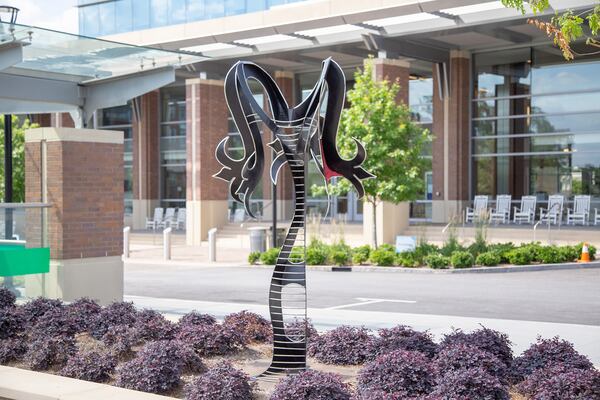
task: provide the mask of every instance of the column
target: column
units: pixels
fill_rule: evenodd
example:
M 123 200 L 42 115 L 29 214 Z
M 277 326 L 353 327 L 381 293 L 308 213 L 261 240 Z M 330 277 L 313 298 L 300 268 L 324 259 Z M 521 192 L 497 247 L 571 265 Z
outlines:
M 438 75 L 443 71 L 438 71 L 434 65 L 433 72 L 433 95 L 432 132 L 434 136 L 432 143 L 432 182 L 433 186 L 432 195 L 432 222 L 437 223 L 442 223 L 447 222 L 446 210 L 447 198 L 447 178 L 448 170 L 445 164 L 446 159 L 445 154 L 447 150 L 446 143 L 447 129 L 445 115 L 447 114 L 448 98 L 445 93 L 443 76 Z
M 215 227 L 220 227 L 227 223 L 228 209 L 228 190 L 227 183 L 212 176 L 220 170 L 221 166 L 215 158 L 215 150 L 217 145 L 228 133 L 228 125 L 227 121 L 228 111 L 225 100 L 224 91 L 224 82 L 220 80 L 198 79 L 187 79 L 186 84 L 186 112 L 187 134 L 186 141 L 187 155 L 186 176 L 187 182 L 186 207 L 187 211 L 186 232 L 186 241 L 188 245 L 200 245 L 201 241 L 207 238 L 208 230 Z
M 448 82 L 449 92 L 442 101 L 434 94 L 434 131 L 437 137 L 433 145 L 433 169 L 434 187 L 433 222 L 447 222 L 454 216 L 461 218 L 463 209 L 470 203 L 469 192 L 470 181 L 469 168 L 470 159 L 469 132 L 470 98 L 470 53 L 463 51 L 453 51 L 450 54 L 449 77 Z
M 159 174 L 160 162 L 159 158 L 160 140 L 160 112 L 159 107 L 160 91 L 156 90 L 139 97 L 139 122 L 135 117 L 132 123 L 133 149 L 133 202 L 132 223 L 133 229 L 145 229 L 146 218 L 152 217 L 155 207 L 159 207 Z
M 379 243 L 395 243 L 395 237 L 403 232 L 409 225 L 409 215 L 410 209 L 409 202 L 402 202 L 398 204 L 394 204 L 389 202 L 379 202 L 376 207 L 376 215 L 377 237 Z M 378 81 L 386 80 L 390 82 L 398 82 L 400 89 L 396 99 L 398 103 L 408 104 L 409 64 L 407 61 L 383 58 L 364 61 L 373 63 L 373 78 Z M 364 201 L 363 216 L 363 237 L 366 243 L 371 243 L 372 233 L 372 215 L 373 209 L 370 203 Z
M 31 297 L 44 294 L 48 297 L 70 301 L 86 296 L 105 304 L 123 299 L 122 229 L 123 219 L 123 132 L 51 127 L 28 130 L 25 135 L 25 178 L 27 202 L 40 202 L 45 198 L 51 205 L 48 214 L 48 242 L 50 249 L 50 272 L 42 277 L 29 275 L 26 282 L 26 294 Z

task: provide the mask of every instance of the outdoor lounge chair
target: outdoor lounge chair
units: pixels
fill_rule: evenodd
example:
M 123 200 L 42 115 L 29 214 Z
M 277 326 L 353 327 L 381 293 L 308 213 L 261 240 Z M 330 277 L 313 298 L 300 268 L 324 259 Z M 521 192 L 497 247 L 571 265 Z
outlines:
M 498 223 L 499 222 L 504 224 L 510 221 L 510 216 L 512 196 L 510 195 L 498 195 L 496 201 L 496 207 L 491 210 L 490 217 L 490 222 Z
M 473 222 L 475 218 L 479 218 L 483 216 L 487 211 L 488 199 L 488 195 L 479 195 L 474 197 L 474 202 L 473 200 L 474 207 L 472 208 L 466 207 L 465 222 Z
M 594 223 L 594 225 L 598 225 L 599 222 L 600 224 L 600 213 L 598 212 L 598 208 L 594 208 L 595 212 Z
M 535 213 L 536 203 L 537 199 L 536 196 L 522 196 L 521 201 L 520 207 L 514 207 L 513 221 L 520 224 L 524 222 L 532 224 L 535 219 Z
M 564 197 L 563 195 L 553 195 L 549 196 L 548 203 L 548 209 L 540 208 L 539 219 L 540 221 L 555 224 L 560 223 L 562 220 Z
M 578 195 L 574 197 L 574 209 L 568 208 L 567 211 L 567 224 L 574 224 L 580 223 L 583 225 L 587 225 L 589 222 L 590 204 L 591 200 L 591 196 L 587 195 Z
M 162 207 L 158 207 L 154 209 L 154 214 L 152 219 L 148 218 L 146 218 L 146 229 L 150 228 L 154 230 L 158 228 L 163 219 L 164 210 Z
M 166 209 L 163 219 L 159 224 L 159 227 L 167 228 L 173 225 L 175 221 L 176 217 L 175 212 L 175 208 L 170 207 Z
M 177 214 L 176 221 L 175 219 L 174 225 L 175 229 L 179 230 L 180 229 L 185 228 L 186 220 L 186 208 L 179 208 Z

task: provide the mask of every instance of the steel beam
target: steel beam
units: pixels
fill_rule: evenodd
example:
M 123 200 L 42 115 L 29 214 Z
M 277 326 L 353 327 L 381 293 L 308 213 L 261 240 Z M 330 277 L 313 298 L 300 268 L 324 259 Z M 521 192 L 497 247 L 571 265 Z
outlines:
M 84 125 L 88 123 L 92 116 L 94 111 L 104 108 L 124 105 L 131 99 L 167 85 L 175 81 L 175 67 L 169 66 L 130 74 L 88 81 L 81 83 L 82 90 L 85 101 L 81 109 L 83 113 L 81 117 Z
M 9 43 L 0 44 L 0 71 L 22 62 L 23 58 L 23 44 L 19 42 L 7 42 Z
M 369 51 L 384 52 L 396 56 L 400 56 L 438 63 L 447 63 L 449 59 L 449 52 L 443 49 L 419 45 L 406 41 L 401 41 L 392 39 L 379 35 L 371 34 L 363 35 L 364 42 Z

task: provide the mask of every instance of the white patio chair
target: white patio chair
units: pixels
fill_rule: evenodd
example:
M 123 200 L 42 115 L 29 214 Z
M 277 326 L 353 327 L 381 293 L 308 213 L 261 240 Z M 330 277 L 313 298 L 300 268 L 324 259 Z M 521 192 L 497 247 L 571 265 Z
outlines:
M 176 217 L 175 212 L 175 208 L 170 208 L 166 209 L 163 219 L 159 224 L 159 227 L 166 228 L 170 226 L 172 226 L 175 221 Z
M 600 215 L 598 211 L 598 208 L 594 208 L 595 212 L 594 223 L 594 225 L 598 225 L 599 222 L 600 224 Z
M 536 196 L 522 196 L 521 201 L 520 207 L 514 207 L 513 219 L 514 223 L 518 223 L 520 224 L 523 222 L 533 224 L 535 217 L 535 213 L 536 203 L 537 199 Z
M 472 208 L 466 207 L 465 222 L 473 222 L 475 218 L 480 218 L 487 211 L 488 199 L 488 195 L 479 195 L 474 197 L 474 202 L 473 200 L 474 207 Z
M 591 201 L 591 196 L 587 195 L 578 195 L 574 197 L 574 209 L 568 208 L 567 211 L 567 224 L 573 224 L 580 223 L 583 225 L 587 225 L 589 222 L 590 205 Z
M 496 201 L 496 208 L 492 208 L 490 215 L 490 222 L 498 223 L 499 222 L 504 224 L 510 221 L 510 216 L 512 196 L 510 195 L 498 195 Z
M 185 229 L 186 219 L 186 208 L 179 208 L 178 210 L 176 219 L 174 225 L 176 230 Z
M 156 209 L 155 207 L 153 218 L 146 218 L 146 229 L 150 228 L 154 230 L 158 228 L 163 219 L 164 209 L 161 207 L 157 207 Z
M 548 208 L 540 208 L 539 219 L 541 222 L 545 222 L 555 224 L 560 223 L 562 219 L 564 200 L 564 195 L 551 195 L 548 199 Z

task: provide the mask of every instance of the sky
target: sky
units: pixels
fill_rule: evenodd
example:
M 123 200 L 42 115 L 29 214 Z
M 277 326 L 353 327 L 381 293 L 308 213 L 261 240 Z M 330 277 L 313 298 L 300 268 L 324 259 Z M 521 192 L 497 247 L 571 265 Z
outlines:
M 9 5 L 20 9 L 18 17 L 17 23 L 27 25 L 32 25 L 50 29 L 74 33 L 78 33 L 78 14 L 76 6 L 78 0 L 1 0 L 2 5 Z

